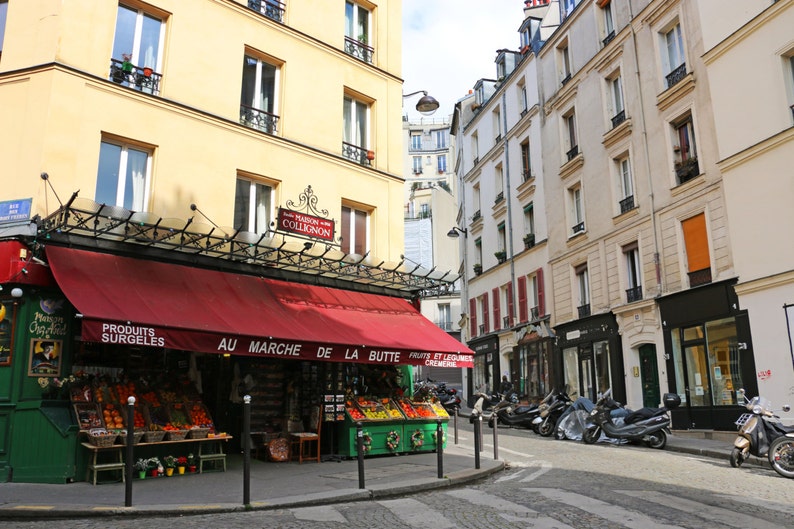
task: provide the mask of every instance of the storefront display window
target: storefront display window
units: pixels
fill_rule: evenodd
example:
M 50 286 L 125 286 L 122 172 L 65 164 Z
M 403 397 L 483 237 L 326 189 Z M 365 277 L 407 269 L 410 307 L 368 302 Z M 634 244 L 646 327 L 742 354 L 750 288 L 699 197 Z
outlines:
M 596 375 L 597 387 L 598 392 L 602 393 L 611 388 L 610 368 L 609 347 L 607 340 L 594 343 L 594 348 Z
M 549 358 L 550 342 L 547 340 L 539 340 L 521 346 L 519 354 L 521 365 L 522 391 L 530 400 L 544 397 L 550 389 L 550 377 Z
M 580 386 L 578 363 L 577 347 L 571 347 L 563 350 L 563 358 L 565 382 L 569 389 L 569 396 L 574 400 L 580 396 L 579 390 Z

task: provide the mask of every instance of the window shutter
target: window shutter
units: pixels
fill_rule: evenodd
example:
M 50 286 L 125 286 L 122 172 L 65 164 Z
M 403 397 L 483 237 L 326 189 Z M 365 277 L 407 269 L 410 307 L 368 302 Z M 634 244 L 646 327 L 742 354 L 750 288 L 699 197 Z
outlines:
M 489 317 L 489 297 L 487 292 L 482 296 L 483 312 L 483 318 L 484 332 L 486 333 L 490 332 Z
M 469 308 L 470 326 L 470 336 L 473 337 L 477 336 L 477 320 L 476 303 L 476 299 L 472 298 L 469 302 L 470 306 Z
M 520 276 L 517 281 L 518 294 L 519 314 L 519 319 L 522 323 L 528 321 L 527 298 L 526 293 L 526 276 Z
M 688 272 L 694 272 L 710 268 L 709 249 L 705 220 L 705 215 L 702 213 L 682 222 L 688 265 Z
M 507 305 L 508 317 L 511 325 L 513 325 L 515 316 L 514 312 L 513 297 L 513 292 L 512 281 L 506 284 Z
M 502 328 L 501 325 L 501 311 L 499 289 L 498 287 L 492 289 L 493 316 L 494 318 L 494 330 L 498 330 Z
M 541 317 L 545 315 L 545 294 L 544 290 L 543 269 L 539 268 L 536 272 L 536 276 L 538 293 L 538 315 Z

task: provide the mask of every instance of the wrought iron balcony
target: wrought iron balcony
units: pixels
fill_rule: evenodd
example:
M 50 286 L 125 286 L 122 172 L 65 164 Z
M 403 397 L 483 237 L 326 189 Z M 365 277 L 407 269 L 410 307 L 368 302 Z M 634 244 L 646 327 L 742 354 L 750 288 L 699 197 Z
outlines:
M 343 141 L 342 152 L 343 156 L 348 159 L 361 164 L 362 165 L 371 166 L 374 158 L 374 152 L 358 146 Z
M 503 328 L 506 329 L 510 327 L 511 327 L 511 318 L 508 316 L 504 316 L 502 319 Z
M 476 210 L 472 216 L 472 222 L 474 222 L 480 219 L 481 217 L 481 212 L 480 210 Z
M 606 46 L 614 39 L 615 35 L 615 31 L 613 29 L 602 41 L 603 46 Z
M 285 10 L 285 4 L 272 0 L 248 0 L 248 8 L 262 14 L 268 18 L 269 18 L 282 24 Z
M 540 318 L 539 312 L 539 308 L 536 306 L 530 308 L 530 320 L 532 321 L 536 321 Z
M 566 154 L 568 162 L 569 161 L 576 157 L 579 153 L 578 145 L 574 145 Z
M 486 327 L 485 324 L 480 324 L 479 327 L 479 333 L 480 335 L 485 334 L 486 330 L 485 331 Z
M 572 234 L 577 234 L 584 231 L 584 222 L 580 222 L 572 227 Z
M 496 195 L 495 200 L 495 204 L 498 204 L 504 201 L 504 192 L 500 192 Z
M 373 48 L 358 40 L 349 37 L 345 37 L 344 49 L 346 53 L 355 57 L 367 63 L 372 63 L 373 61 L 374 48 Z
M 625 213 L 631 210 L 635 207 L 633 195 L 629 195 L 631 196 L 626 197 L 619 202 L 621 214 Z
M 565 77 L 561 80 L 561 84 L 564 85 L 568 83 L 571 79 L 572 77 L 570 73 L 567 73 Z
M 524 246 L 525 244 L 525 249 L 529 249 L 533 247 L 535 244 L 535 234 L 533 233 L 527 233 L 523 238 Z
M 475 157 L 473 160 L 473 165 L 476 166 L 479 162 L 479 157 Z
M 453 325 L 451 321 L 445 320 L 443 321 L 439 321 L 435 324 L 444 331 L 452 331 Z
M 277 130 L 277 123 L 280 116 L 246 105 L 240 105 L 240 123 L 248 127 L 253 128 L 271 134 L 276 134 Z
M 640 285 L 626 290 L 627 300 L 629 303 L 642 300 L 643 296 L 642 290 L 642 286 Z
M 625 110 L 621 110 L 613 117 L 611 119 L 613 129 L 625 121 Z
M 127 63 L 126 64 L 116 59 L 111 59 L 109 78 L 114 82 L 127 87 L 146 93 L 155 95 L 159 95 L 159 84 L 163 75 L 155 72 L 150 68 L 137 66 Z
M 578 316 L 579 318 L 583 318 L 589 316 L 591 313 L 590 304 L 588 303 L 589 304 L 585 304 L 578 307 Z
M 686 63 L 683 63 L 666 75 L 667 88 L 672 87 L 684 78 L 686 74 Z
M 526 182 L 532 178 L 532 176 L 531 171 L 527 170 L 523 170 L 522 173 L 522 178 L 523 182 Z
M 501 133 L 497 135 L 495 139 L 495 144 L 497 144 L 501 141 L 502 137 Z
M 681 162 L 676 162 L 675 169 L 677 178 L 680 185 L 699 175 L 700 173 L 698 160 L 695 156 Z
M 711 283 L 712 281 L 711 269 L 709 268 L 704 269 L 688 273 L 690 287 L 692 287 Z

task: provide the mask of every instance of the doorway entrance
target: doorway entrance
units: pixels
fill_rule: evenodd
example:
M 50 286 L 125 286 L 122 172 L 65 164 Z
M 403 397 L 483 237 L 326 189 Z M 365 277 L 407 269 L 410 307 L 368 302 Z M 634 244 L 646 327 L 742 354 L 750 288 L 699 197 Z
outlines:
M 643 407 L 658 407 L 661 400 L 659 383 L 658 370 L 655 345 L 651 344 L 645 344 L 639 347 L 640 375 L 642 387 Z

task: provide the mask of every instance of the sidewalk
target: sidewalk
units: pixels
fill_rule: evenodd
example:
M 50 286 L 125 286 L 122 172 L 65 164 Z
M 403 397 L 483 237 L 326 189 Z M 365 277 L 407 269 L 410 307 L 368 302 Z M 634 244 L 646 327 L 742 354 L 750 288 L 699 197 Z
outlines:
M 243 458 L 239 455 L 228 456 L 228 471 L 132 481 L 132 507 L 125 507 L 126 484 L 118 482 L 94 486 L 85 482 L 61 485 L 18 483 L 0 483 L 0 519 L 19 518 L 38 519 L 118 515 L 141 516 L 208 513 L 287 508 L 364 500 L 459 485 L 475 481 L 504 469 L 504 462 L 493 458 L 487 449 L 480 453 L 480 468 L 476 470 L 473 448 L 455 445 L 450 437 L 448 448 L 443 453 L 443 478 L 438 479 L 438 455 L 433 452 L 395 456 L 370 457 L 364 460 L 364 489 L 359 488 L 358 460 L 295 463 L 274 463 L 252 460 L 250 468 L 250 509 L 243 506 Z M 728 467 L 732 441 L 727 434 L 715 439 L 706 439 L 707 433 L 675 432 L 669 437 L 667 450 L 720 459 Z M 745 464 L 769 466 L 767 461 L 752 457 Z M 486 430 L 485 444 L 489 444 Z

